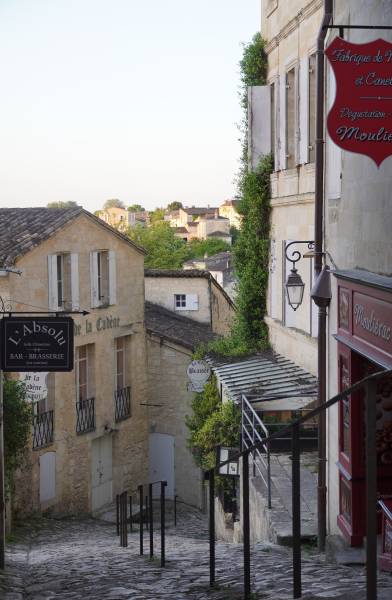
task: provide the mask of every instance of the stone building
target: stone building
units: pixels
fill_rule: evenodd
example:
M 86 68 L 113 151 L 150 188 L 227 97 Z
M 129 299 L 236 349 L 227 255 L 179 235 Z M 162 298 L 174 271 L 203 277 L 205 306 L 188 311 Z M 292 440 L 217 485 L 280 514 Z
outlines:
M 392 368 L 392 343 L 389 333 L 392 323 L 392 249 L 391 245 L 392 213 L 391 189 L 392 183 L 392 160 L 389 156 L 379 167 L 367 156 L 340 150 L 325 131 L 326 151 L 324 203 L 324 249 L 327 253 L 325 260 L 331 271 L 331 299 L 328 317 L 327 342 L 327 399 L 335 395 L 370 373 Z M 364 411 L 361 394 L 356 393 L 348 400 L 332 407 L 327 414 L 328 443 L 327 448 L 327 487 L 328 531 L 333 534 L 339 534 L 352 546 L 362 546 L 366 533 L 364 443 Z M 377 496 L 392 495 L 392 400 L 390 380 L 380 380 L 377 389 Z M 333 4 L 333 23 L 340 24 L 379 26 L 392 24 L 392 6 L 390 2 L 371 0 L 336 0 Z M 382 38 L 392 43 L 391 31 L 381 31 L 344 29 L 344 40 L 358 44 Z M 326 85 L 327 109 L 332 106 L 336 91 L 335 78 L 327 60 Z M 339 34 L 336 30 L 328 31 L 326 46 Z M 385 105 L 381 99 L 373 102 L 373 110 L 382 110 Z M 378 129 L 383 123 L 369 123 L 369 128 Z M 369 71 L 377 71 L 377 65 L 372 66 Z
M 302 254 L 310 250 L 305 241 L 313 241 L 314 236 L 315 126 L 315 53 L 317 36 L 322 14 L 322 0 L 295 0 L 288 2 L 270 0 L 262 3 L 261 35 L 266 40 L 267 68 L 267 86 L 250 88 L 249 95 L 251 164 L 255 166 L 261 154 L 271 151 L 274 159 L 273 172 L 271 178 L 271 253 L 267 323 L 272 347 L 315 375 L 317 371 L 317 309 L 310 300 L 309 291 L 313 283 L 313 259 L 303 259 L 297 266 L 305 285 L 306 292 L 302 303 L 296 310 L 289 304 L 284 285 L 292 268 L 290 258 L 295 250 Z M 294 241 L 299 242 L 287 248 L 288 244 Z
M 179 500 L 200 508 L 204 507 L 204 498 L 202 474 L 187 447 L 189 432 L 185 423 L 185 415 L 191 415 L 191 403 L 195 394 L 188 390 L 187 368 L 192 360 L 192 354 L 199 344 L 206 343 L 214 338 L 210 324 L 198 322 L 173 311 L 147 301 L 146 312 L 149 406 L 148 405 L 149 428 L 150 480 L 166 479 L 168 483 L 167 492 L 168 497 L 178 496 Z
M 47 392 L 34 407 L 34 422 L 32 444 L 25 467 L 17 476 L 14 501 L 15 509 L 22 512 L 51 509 L 56 512 L 93 512 L 111 501 L 114 495 L 125 489 L 135 489 L 139 483 L 146 481 L 148 470 L 148 433 L 145 403 L 147 396 L 145 331 L 144 324 L 144 251 L 120 233 L 78 206 L 67 209 L 30 208 L 26 209 L 0 209 L 0 264 L 18 267 L 22 272 L 20 277 L 8 274 L 0 278 L 0 296 L 11 303 L 14 311 L 54 312 L 88 310 L 89 315 L 74 314 L 75 342 L 75 363 L 73 371 L 65 373 L 48 373 L 47 378 Z
M 238 213 L 237 208 L 239 200 L 234 200 L 230 199 L 225 201 L 220 205 L 218 210 L 221 217 L 229 219 L 230 225 L 239 229 L 241 228 L 241 222 L 242 218 L 240 214 Z
M 145 269 L 145 290 L 146 300 L 187 317 L 195 321 L 209 325 L 214 333 L 220 335 L 227 335 L 230 330 L 230 326 L 234 316 L 235 310 L 234 304 L 230 297 L 209 272 L 197 269 L 181 270 Z

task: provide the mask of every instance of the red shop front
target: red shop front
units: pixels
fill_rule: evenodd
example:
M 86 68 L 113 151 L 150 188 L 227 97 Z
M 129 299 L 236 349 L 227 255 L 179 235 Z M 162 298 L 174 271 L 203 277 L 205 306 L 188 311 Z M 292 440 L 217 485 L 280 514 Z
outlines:
M 335 274 L 338 280 L 338 332 L 335 337 L 338 342 L 338 358 L 339 392 L 372 373 L 392 368 L 392 279 L 357 270 L 337 272 Z M 340 403 L 339 410 L 339 514 L 337 520 L 340 530 L 353 547 L 362 545 L 366 529 L 365 433 L 365 421 L 363 392 L 359 391 Z M 389 497 L 392 493 L 392 377 L 387 377 L 378 381 L 376 398 L 377 406 L 376 444 L 377 456 L 377 492 L 380 497 Z M 378 526 L 381 534 L 381 514 Z

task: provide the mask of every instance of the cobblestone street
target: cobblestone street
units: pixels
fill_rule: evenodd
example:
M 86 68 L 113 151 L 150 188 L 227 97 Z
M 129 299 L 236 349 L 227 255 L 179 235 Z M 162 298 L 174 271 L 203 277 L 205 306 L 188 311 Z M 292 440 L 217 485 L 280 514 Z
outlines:
M 95 599 L 130 600 L 235 600 L 242 598 L 242 545 L 217 543 L 217 589 L 209 590 L 207 523 L 205 517 L 194 511 L 181 509 L 177 528 L 168 526 L 166 547 L 167 567 L 161 570 L 159 563 L 159 535 L 156 536 L 156 559 L 150 561 L 148 556 L 139 556 L 139 532 L 129 535 L 129 548 L 120 548 L 113 524 L 95 519 L 73 520 L 44 519 L 29 523 L 18 529 L 7 550 L 7 570 L 0 577 L 0 599 L 7 600 Z M 351 568 L 322 563 L 315 554 L 305 548 L 303 554 L 303 578 L 304 598 L 363 598 L 365 576 L 362 567 Z M 252 549 L 252 588 L 255 598 L 267 600 L 284 600 L 291 597 L 290 549 L 258 543 Z M 382 575 L 380 579 L 380 599 L 392 598 L 392 576 Z M 145 538 L 145 547 L 148 553 L 148 540 Z

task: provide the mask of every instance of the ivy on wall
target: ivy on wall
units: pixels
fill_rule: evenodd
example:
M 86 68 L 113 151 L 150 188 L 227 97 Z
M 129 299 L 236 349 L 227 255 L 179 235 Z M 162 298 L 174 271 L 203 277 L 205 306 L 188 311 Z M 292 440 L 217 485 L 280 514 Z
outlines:
M 31 405 L 26 402 L 25 397 L 26 393 L 24 384 L 18 381 L 10 380 L 4 380 L 3 410 L 4 412 L 4 449 L 6 496 L 8 496 L 12 485 L 12 478 L 15 470 L 22 465 L 25 452 L 29 445 L 31 433 L 32 415 Z

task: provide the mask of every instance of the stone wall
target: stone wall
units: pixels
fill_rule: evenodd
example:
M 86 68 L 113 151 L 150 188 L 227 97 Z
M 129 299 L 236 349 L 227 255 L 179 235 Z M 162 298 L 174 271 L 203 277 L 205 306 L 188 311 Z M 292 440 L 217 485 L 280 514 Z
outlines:
M 192 359 L 191 352 L 177 345 L 160 339 L 153 335 L 147 335 L 147 342 L 149 403 L 158 407 L 148 406 L 150 433 L 160 433 L 174 436 L 175 450 L 175 492 L 182 501 L 197 507 L 202 507 L 203 501 L 201 472 L 194 462 L 191 452 L 187 448 L 187 440 L 189 433 L 185 423 L 185 416 L 191 414 L 191 403 L 195 393 L 187 391 L 188 380 L 186 370 Z
M 28 310 L 22 301 L 45 310 L 48 305 L 48 255 L 70 251 L 79 255 L 80 307 L 91 312 L 86 316 L 75 316 L 75 347 L 93 343 L 95 351 L 93 384 L 95 401 L 96 426 L 94 431 L 76 436 L 76 371 L 55 374 L 54 422 L 54 444 L 28 453 L 26 467 L 17 477 L 14 502 L 16 510 L 23 512 L 50 508 L 57 512 L 91 512 L 91 493 L 92 473 L 91 450 L 93 440 L 109 434 L 112 438 L 113 494 L 134 487 L 147 478 L 147 409 L 139 404 L 147 401 L 146 354 L 144 319 L 144 262 L 142 253 L 86 216 L 82 215 L 20 259 L 16 265 L 22 270 L 22 276 L 8 275 L 10 296 L 18 301 L 13 308 L 17 310 Z M 90 250 L 108 249 L 116 251 L 116 266 L 117 296 L 115 305 L 91 309 L 90 278 Z M 126 384 L 131 386 L 132 417 L 116 424 L 114 416 L 115 362 L 115 339 L 125 335 L 129 341 L 126 359 Z M 42 503 L 39 497 L 40 473 L 40 457 L 49 451 L 56 453 L 56 494 L 52 500 Z

